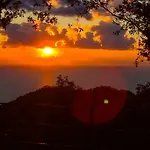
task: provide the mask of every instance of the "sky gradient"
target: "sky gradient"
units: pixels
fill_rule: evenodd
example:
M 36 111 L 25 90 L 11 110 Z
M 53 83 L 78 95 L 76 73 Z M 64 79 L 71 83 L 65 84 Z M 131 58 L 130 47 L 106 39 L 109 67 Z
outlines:
M 58 16 L 58 22 L 56 26 L 54 26 L 39 22 L 39 27 L 37 32 L 26 20 L 26 16 L 25 18 L 17 18 L 8 26 L 6 31 L 1 30 L 0 33 L 0 65 L 17 65 L 44 66 L 42 65 L 51 66 L 78 66 L 82 65 L 97 66 L 117 65 L 129 66 L 133 65 L 137 52 L 132 48 L 136 43 L 134 37 L 129 37 L 127 33 L 124 30 L 119 36 L 112 34 L 120 27 L 112 23 L 112 18 L 104 10 L 100 9 L 97 11 L 93 11 L 89 14 L 78 20 L 77 19 L 75 11 L 72 7 L 68 8 L 65 5 L 65 1 L 61 0 L 56 1 L 52 0 L 53 7 L 52 10 L 52 14 Z M 60 53 L 57 57 L 45 57 L 47 58 L 40 57 L 39 48 L 43 48 L 46 47 L 50 47 Z M 29 15 L 32 8 L 29 0 L 23 2 L 23 7 L 29 12 L 25 15 Z M 75 29 L 77 27 L 81 27 L 85 30 L 81 33 L 77 33 Z M 121 1 L 115 0 L 114 5 L 118 4 Z M 73 24 L 73 27 L 69 28 L 68 23 Z

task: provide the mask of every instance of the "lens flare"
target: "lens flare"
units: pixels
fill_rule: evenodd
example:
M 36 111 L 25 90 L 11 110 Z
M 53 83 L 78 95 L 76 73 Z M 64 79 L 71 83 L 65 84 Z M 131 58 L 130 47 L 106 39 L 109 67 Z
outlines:
M 104 102 L 104 104 L 109 104 L 109 100 L 107 99 L 105 99 Z

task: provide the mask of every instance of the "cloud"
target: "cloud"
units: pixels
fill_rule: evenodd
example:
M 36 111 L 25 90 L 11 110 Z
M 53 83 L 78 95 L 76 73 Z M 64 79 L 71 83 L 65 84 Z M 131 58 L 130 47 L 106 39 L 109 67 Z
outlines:
M 95 36 L 98 35 L 96 36 L 100 35 L 101 37 L 101 41 L 102 47 L 100 48 L 107 49 L 120 49 L 124 50 L 123 49 L 127 50 L 127 49 L 131 48 L 135 41 L 133 38 L 131 38 L 129 39 L 124 36 L 125 35 L 125 31 L 122 31 L 120 35 L 114 35 L 113 32 L 114 32 L 119 29 L 120 29 L 119 26 L 115 25 L 115 24 L 102 21 L 97 26 L 93 26 L 92 31 L 96 33 Z
M 31 24 L 27 23 L 24 23 L 20 25 L 18 24 L 10 24 L 7 29 L 6 32 L 8 39 L 6 43 L 6 45 L 8 45 L 11 47 L 15 47 L 19 45 L 22 45 L 36 47 L 45 47 L 43 46 L 59 47 L 64 46 L 78 48 L 97 48 L 100 46 L 98 42 L 94 40 L 94 34 L 89 31 L 85 32 L 85 36 L 81 36 L 74 28 L 69 28 L 69 27 L 66 29 L 63 28 L 59 29 L 58 27 L 54 26 L 47 26 L 46 24 L 42 24 L 40 25 L 40 29 L 41 30 L 37 31 L 33 28 Z
M 85 7 L 84 5 L 79 6 L 77 7 L 73 7 L 69 6 L 67 1 L 65 0 L 52 0 L 48 3 L 51 3 L 53 7 L 51 9 L 51 13 L 52 15 L 68 17 L 75 17 L 79 15 L 83 14 L 85 15 L 81 16 L 87 20 L 92 20 L 92 21 L 96 19 L 100 19 L 100 17 L 105 16 L 110 16 L 104 9 L 100 8 L 96 10 L 93 10 L 86 14 L 84 13 L 86 8 Z M 28 0 L 24 1 L 22 0 L 22 5 L 21 7 L 26 9 L 28 11 L 33 11 L 34 0 Z M 40 4 L 42 4 L 42 0 L 38 0 L 36 1 Z M 34 8 L 37 10 L 39 10 L 39 7 Z
M 66 7 L 68 8 L 64 7 L 58 7 L 60 8 L 52 9 L 52 14 L 56 15 L 67 16 L 76 16 L 77 14 L 74 8 L 72 7 Z
M 80 14 L 79 13 L 76 9 L 75 11 L 75 8 L 71 7 L 58 7 L 60 8 L 56 8 L 52 9 L 51 13 L 54 15 L 58 16 L 69 17 L 76 17 Z M 86 14 L 82 17 L 85 18 L 87 20 L 91 20 L 92 18 L 92 14 L 90 13 L 91 14 Z
M 37 31 L 33 28 L 31 24 L 27 23 L 17 24 L 10 24 L 6 30 L 6 34 L 8 38 L 5 44 L 10 46 L 13 47 L 20 45 L 30 46 L 35 47 L 42 47 L 46 46 L 57 47 L 62 47 L 62 46 L 67 48 L 71 47 L 72 48 L 78 48 L 99 49 L 115 49 L 126 50 L 132 47 L 132 46 L 135 41 L 133 38 L 127 38 L 124 36 L 125 32 L 123 32 L 119 35 L 118 36 L 113 34 L 113 32 L 120 28 L 116 25 L 109 22 L 100 21 L 99 25 L 89 26 L 86 25 L 82 28 L 86 27 L 84 31 L 80 33 L 77 32 L 74 27 L 80 27 L 81 25 L 80 23 L 76 24 L 72 27 L 70 28 L 64 28 L 60 26 L 59 27 L 55 26 L 50 26 L 46 24 L 41 23 L 40 26 L 39 31 Z
M 35 0 L 21 0 L 22 4 L 21 7 L 24 8 L 29 11 L 32 11 L 34 7 L 35 1 Z M 48 3 L 46 4 L 52 4 L 53 7 L 56 8 L 60 6 L 60 5 L 64 5 L 65 4 L 60 1 L 62 0 L 51 0 L 46 2 Z M 43 5 L 43 0 L 36 0 L 36 5 L 37 4 Z M 36 7 L 37 10 L 40 8 Z
M 17 24 L 10 24 L 7 29 L 6 32 L 6 33 L 8 36 L 9 37 L 6 44 L 11 46 L 24 45 L 38 47 L 42 47 L 46 45 L 49 45 L 53 47 L 63 45 L 69 45 L 69 44 L 74 46 L 74 43 L 81 39 L 81 35 L 79 35 L 75 29 L 76 28 L 63 28 L 54 26 L 50 26 L 46 24 L 41 24 L 39 30 L 40 31 L 37 31 L 33 28 L 31 24 L 27 23 L 22 23 L 21 25 Z M 63 41 L 62 43 L 60 42 Z
M 3 29 L 0 29 L 0 45 L 2 45 L 8 40 L 8 36 L 4 31 Z
M 21 3 L 21 7 L 27 10 L 28 11 L 32 11 L 34 7 L 37 11 L 38 9 L 39 11 L 39 7 L 36 6 L 35 8 L 34 5 L 34 4 L 38 4 L 42 6 L 43 4 L 43 0 L 35 0 L 37 1 L 33 0 L 21 0 L 22 4 Z M 67 6 L 65 5 L 69 3 L 65 0 L 48 0 L 47 3 L 49 6 L 51 3 L 52 7 L 53 8 L 57 8 Z
M 55 32 L 55 36 L 52 34 L 51 33 L 50 35 L 50 31 L 46 31 L 47 25 L 42 24 L 41 26 L 41 30 L 40 31 L 36 31 L 32 26 L 32 25 L 28 23 L 24 23 L 20 25 L 16 24 L 10 24 L 7 29 L 6 32 L 6 33 L 8 36 L 9 37 L 6 44 L 11 46 L 24 45 L 28 46 L 39 47 L 47 45 L 51 45 L 53 46 L 57 40 L 63 40 L 61 39 L 65 38 L 66 31 L 65 29 L 61 31 L 61 34 L 59 34 L 56 27 L 53 27 L 52 29 L 52 33 Z
M 103 11 L 105 10 L 101 8 L 97 10 L 92 10 L 92 11 L 88 13 L 83 15 L 82 18 L 83 18 L 90 21 L 99 20 L 109 21 L 109 23 L 112 19 L 112 17 L 105 11 Z M 53 15 L 67 17 L 77 17 L 79 14 L 78 10 L 74 9 L 76 8 L 70 7 L 59 7 L 57 8 L 53 8 L 51 12 Z
M 72 47 L 79 48 L 94 49 L 100 48 L 100 43 L 99 42 L 94 40 L 94 34 L 90 32 L 87 32 L 86 34 L 86 38 L 78 38 L 80 39 L 76 41 L 74 45 L 72 42 L 69 42 L 69 45 Z

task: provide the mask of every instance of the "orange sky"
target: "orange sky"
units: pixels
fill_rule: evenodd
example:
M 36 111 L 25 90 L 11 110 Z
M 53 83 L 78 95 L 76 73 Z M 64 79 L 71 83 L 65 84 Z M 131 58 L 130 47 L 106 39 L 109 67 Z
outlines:
M 91 66 L 100 65 L 125 65 L 129 66 L 134 64 L 133 63 L 136 57 L 136 51 L 130 50 L 126 51 L 116 50 L 109 50 L 89 49 L 76 49 L 66 48 L 54 49 L 60 53 L 57 57 L 40 57 L 40 53 L 36 48 L 26 47 L 19 47 L 17 48 L 10 48 L 0 49 L 0 64 L 3 65 L 9 64 L 10 65 L 29 65 L 33 66 L 34 65 L 38 66 L 42 65 L 55 66 L 74 66 L 87 65 Z
M 71 48 L 69 44 L 61 41 L 64 39 L 58 40 L 57 41 L 57 36 L 60 37 L 58 36 L 60 35 L 56 35 L 56 39 L 55 41 L 50 40 L 45 37 L 41 35 L 39 39 L 35 39 L 35 40 L 30 42 L 34 45 L 31 47 L 32 46 L 21 45 L 20 47 L 20 44 L 13 46 L 15 48 L 11 48 L 10 49 L 11 45 L 6 48 L 0 48 L 0 64 L 3 65 L 17 65 L 44 66 L 42 65 L 51 66 L 75 66 L 86 65 L 93 66 L 98 65 L 102 66 L 109 65 L 126 65 L 128 66 L 133 65 L 137 52 L 132 50 L 105 50 L 99 49 Z M 48 57 L 44 58 L 38 56 L 42 55 L 38 51 L 36 47 L 43 47 L 43 48 L 48 45 L 52 45 L 56 47 L 59 47 L 55 50 L 59 52 L 59 56 L 55 57 Z M 74 42 L 78 41 L 78 36 L 74 30 L 73 29 L 69 29 L 67 33 L 68 39 L 74 41 Z M 86 37 L 85 33 L 91 30 L 92 23 L 90 27 L 90 25 L 85 24 L 85 32 L 81 33 L 82 37 L 86 38 Z M 55 32 L 50 27 L 46 29 L 46 31 L 50 36 L 55 36 Z M 1 44 L 9 39 L 9 37 L 2 35 L 0 37 Z M 99 36 L 95 36 L 93 41 L 100 41 L 101 37 Z M 57 27 L 58 32 L 62 32 L 62 27 L 58 28 Z M 106 20 L 104 21 L 108 22 L 107 18 L 105 18 Z M 62 49 L 62 45 L 64 46 Z
M 112 49 L 106 50 L 98 49 L 72 48 L 66 41 L 62 42 L 63 38 L 59 39 L 59 34 L 56 35 L 55 31 L 50 27 L 49 27 L 45 30 L 52 38 L 52 36 L 56 36 L 57 37 L 53 40 L 43 33 L 39 36 L 35 37 L 35 39 L 31 41 L 30 42 L 31 46 L 28 46 L 23 44 L 19 44 L 19 43 L 12 46 L 8 44 L 6 49 L 0 48 L 0 65 L 28 65 L 32 66 L 34 65 L 39 66 L 43 65 L 54 66 L 61 66 L 59 65 L 68 66 L 74 66 L 87 65 L 91 66 L 98 65 L 126 65 L 128 66 L 133 65 L 137 52 L 134 50 L 110 50 Z M 94 12 L 93 11 L 91 20 L 88 20 L 82 19 L 78 22 L 77 22 L 73 24 L 77 27 L 84 27 L 85 31 L 81 33 L 81 37 L 86 38 L 86 33 L 89 32 L 93 33 L 93 41 L 96 41 L 100 43 L 101 39 L 101 35 L 96 35 L 96 32 L 90 31 L 94 24 L 98 25 L 100 20 L 107 23 L 111 23 L 112 19 L 108 16 L 103 16 L 96 12 Z M 40 57 L 39 58 L 40 54 L 37 50 L 37 47 L 44 47 L 48 45 L 52 47 L 57 47 L 56 51 L 59 51 L 59 56 L 55 57 Z M 68 17 L 58 16 L 59 20 L 57 30 L 60 34 L 64 28 L 67 24 L 71 22 L 75 22 L 76 18 L 74 17 Z M 75 42 L 80 40 L 76 32 L 72 29 L 68 28 L 68 30 L 65 35 L 70 41 Z M 2 44 L 10 38 L 5 35 L 0 34 L 0 45 Z M 22 18 L 13 21 L 13 22 L 25 27 L 29 27 L 21 23 L 27 22 Z M 60 7 L 59 3 L 58 3 L 54 0 L 53 3 L 56 8 Z M 25 28 L 21 28 L 16 31 L 23 32 L 28 32 Z M 40 31 L 38 32 L 43 32 L 44 31 Z M 32 33 L 35 34 L 35 32 Z M 112 39 L 107 39 L 110 40 Z

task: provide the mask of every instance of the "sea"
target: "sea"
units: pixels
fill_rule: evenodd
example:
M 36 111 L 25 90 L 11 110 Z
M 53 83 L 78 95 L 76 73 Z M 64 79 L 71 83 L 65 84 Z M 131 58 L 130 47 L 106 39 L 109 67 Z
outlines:
M 135 66 L 126 67 L 128 66 L 118 66 L 114 67 L 110 66 L 85 66 L 63 67 L 48 67 L 42 66 L 38 67 L 32 66 L 0 66 L 0 103 L 7 102 L 14 100 L 18 97 L 21 96 L 25 95 L 26 93 L 34 91 L 46 85 L 48 85 L 52 86 L 56 84 L 56 82 L 58 75 L 67 76 L 69 76 L 68 77 L 70 81 L 74 81 L 76 85 L 78 85 L 83 88 L 87 89 L 92 88 L 103 85 L 106 86 L 111 86 L 118 89 L 126 89 L 136 93 L 136 89 L 137 84 L 145 84 L 150 81 L 150 68 L 148 67 L 140 67 L 136 68 Z

